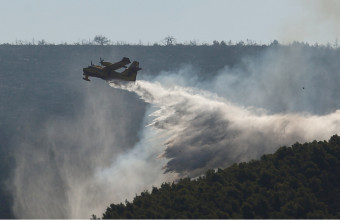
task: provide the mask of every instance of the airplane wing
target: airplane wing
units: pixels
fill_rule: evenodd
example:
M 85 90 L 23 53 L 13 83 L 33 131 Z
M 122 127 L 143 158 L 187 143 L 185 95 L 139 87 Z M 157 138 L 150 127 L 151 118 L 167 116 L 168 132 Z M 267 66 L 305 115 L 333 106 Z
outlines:
M 125 67 L 123 68 L 127 68 L 126 65 L 130 63 L 130 62 L 129 58 L 124 57 L 121 61 L 115 63 L 104 67 L 103 70 L 115 70 Z
M 116 70 L 121 68 L 123 67 L 127 68 L 126 67 L 124 63 L 117 62 L 117 63 L 112 64 L 104 67 L 103 70 Z

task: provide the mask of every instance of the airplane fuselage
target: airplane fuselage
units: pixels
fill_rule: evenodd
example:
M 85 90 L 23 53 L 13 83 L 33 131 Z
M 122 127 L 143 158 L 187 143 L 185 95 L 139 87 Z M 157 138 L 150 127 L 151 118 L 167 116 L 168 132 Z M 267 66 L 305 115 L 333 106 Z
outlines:
M 124 71 L 120 73 L 108 68 L 102 67 L 104 66 L 93 65 L 83 68 L 83 72 L 84 78 L 82 79 L 89 81 L 88 77 L 95 77 L 100 78 L 104 80 L 116 80 L 131 81 L 135 81 L 137 73 L 141 68 L 138 67 L 139 63 L 135 61 L 134 62 L 130 67 L 125 69 Z

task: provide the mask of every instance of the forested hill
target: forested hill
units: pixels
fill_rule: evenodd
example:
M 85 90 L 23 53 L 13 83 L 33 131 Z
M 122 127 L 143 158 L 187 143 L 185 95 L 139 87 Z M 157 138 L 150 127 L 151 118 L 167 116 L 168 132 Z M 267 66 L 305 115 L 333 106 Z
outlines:
M 281 147 L 274 154 L 264 155 L 257 161 L 235 164 L 228 168 L 208 171 L 206 175 L 194 180 L 187 178 L 175 183 L 165 183 L 159 188 L 154 187 L 151 192 L 146 191 L 135 197 L 132 202 L 127 202 L 123 204 L 111 204 L 103 215 L 103 218 L 340 218 L 340 137 L 335 135 L 328 141 L 301 144 L 297 143 L 290 147 Z

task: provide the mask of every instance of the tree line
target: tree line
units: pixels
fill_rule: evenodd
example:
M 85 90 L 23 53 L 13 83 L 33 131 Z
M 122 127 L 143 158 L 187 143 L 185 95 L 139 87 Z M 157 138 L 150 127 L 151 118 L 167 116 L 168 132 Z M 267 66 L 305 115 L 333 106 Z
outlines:
M 177 41 L 175 37 L 170 35 L 166 37 L 158 42 L 152 43 L 149 42 L 145 44 L 141 40 L 135 44 L 128 43 L 124 41 L 113 41 L 102 35 L 97 35 L 92 39 L 83 39 L 79 41 L 71 43 L 63 42 L 58 44 L 51 42 L 44 40 L 46 39 L 37 40 L 33 39 L 29 41 L 25 40 L 17 40 L 13 43 L 4 43 L 1 45 L 40 45 L 38 46 L 45 45 L 102 45 L 100 46 L 108 45 L 125 46 L 129 45 L 148 46 L 177 46 L 175 45 L 184 46 L 244 46 L 266 46 L 266 44 L 259 43 L 251 39 L 241 40 L 237 42 L 230 41 L 232 40 L 226 41 L 222 40 L 222 41 L 215 40 L 214 39 L 212 43 L 202 42 L 201 43 L 197 40 L 191 40 L 187 42 L 182 43 Z M 308 43 L 304 42 L 293 41 L 290 45 L 300 45 L 318 47 L 324 47 L 338 49 L 339 47 L 338 41 L 339 40 L 335 39 L 334 43 L 328 43 L 325 45 L 316 43 L 312 45 Z M 267 45 L 271 46 L 276 46 L 280 44 L 277 40 L 274 40 Z

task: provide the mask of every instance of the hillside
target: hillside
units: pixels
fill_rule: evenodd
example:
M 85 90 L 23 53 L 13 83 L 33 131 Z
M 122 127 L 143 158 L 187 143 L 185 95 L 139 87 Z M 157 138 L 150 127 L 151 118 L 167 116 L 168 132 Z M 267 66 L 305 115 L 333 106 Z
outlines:
M 103 215 L 104 219 L 111 218 L 340 218 L 340 137 L 335 135 L 328 141 L 319 142 L 315 141 L 303 144 L 296 143 L 291 147 L 281 147 L 273 154 L 265 155 L 259 160 L 243 163 L 235 164 L 225 169 L 209 170 L 204 176 L 192 180 L 188 178 L 182 179 L 176 183 L 165 183 L 159 188 L 153 187 L 152 192 L 144 191 L 130 202 L 123 204 L 111 204 Z

